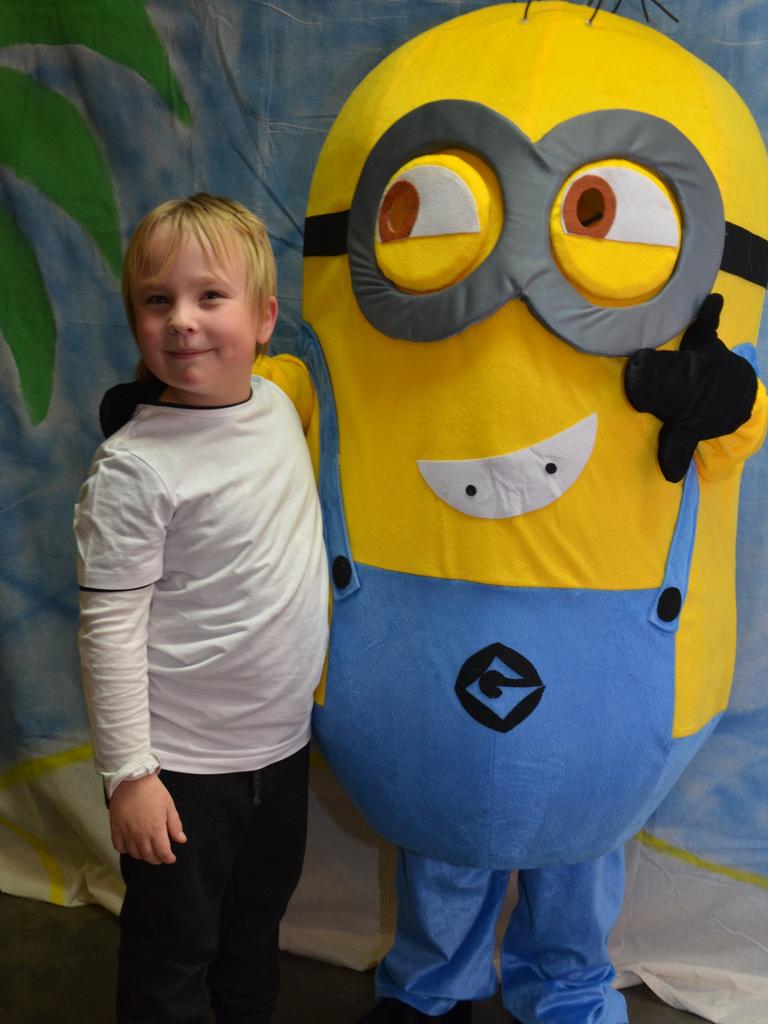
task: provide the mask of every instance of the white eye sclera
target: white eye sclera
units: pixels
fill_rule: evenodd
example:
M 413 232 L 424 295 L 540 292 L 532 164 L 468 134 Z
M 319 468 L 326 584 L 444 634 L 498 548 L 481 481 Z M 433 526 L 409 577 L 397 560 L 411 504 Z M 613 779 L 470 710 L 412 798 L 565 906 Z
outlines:
M 680 244 L 680 225 L 671 201 L 663 189 L 646 174 L 621 166 L 599 166 L 576 178 L 569 186 L 563 199 L 561 217 L 564 233 L 624 242 L 659 245 L 677 248 Z
M 389 185 L 380 204 L 377 229 L 377 240 L 382 243 L 416 237 L 425 237 L 442 235 L 479 233 L 481 228 L 476 201 L 470 188 L 458 174 L 445 166 L 421 164 L 410 168 Z

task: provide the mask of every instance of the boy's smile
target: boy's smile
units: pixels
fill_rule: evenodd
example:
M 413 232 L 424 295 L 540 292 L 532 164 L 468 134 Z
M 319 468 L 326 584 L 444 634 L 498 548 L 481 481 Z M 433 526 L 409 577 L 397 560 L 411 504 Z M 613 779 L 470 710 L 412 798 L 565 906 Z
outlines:
M 133 296 L 137 338 L 141 354 L 148 369 L 167 386 L 161 397 L 163 401 L 186 405 L 207 406 L 232 404 L 246 400 L 250 393 L 250 376 L 257 345 L 267 343 L 273 330 L 277 309 L 276 300 L 271 296 L 264 312 L 259 311 L 250 292 L 245 257 L 236 249 L 226 261 L 214 262 L 193 235 L 186 237 L 170 264 L 165 258 L 167 235 L 160 227 L 151 244 L 146 274 L 139 280 Z

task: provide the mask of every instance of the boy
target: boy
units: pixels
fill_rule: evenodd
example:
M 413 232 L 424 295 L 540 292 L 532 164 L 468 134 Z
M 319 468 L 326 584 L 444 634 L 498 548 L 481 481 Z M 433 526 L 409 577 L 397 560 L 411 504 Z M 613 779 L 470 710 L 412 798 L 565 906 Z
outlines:
M 262 221 L 234 201 L 201 194 L 163 204 L 144 217 L 131 240 L 124 260 L 123 299 L 145 368 L 159 383 L 159 399 L 138 406 L 132 419 L 99 448 L 75 510 L 81 607 L 80 648 L 97 768 L 106 783 L 113 843 L 120 856 L 127 891 L 121 917 L 117 1012 L 118 1024 L 203 1024 L 207 1021 L 206 982 L 218 1024 L 268 1024 L 278 989 L 278 925 L 300 874 L 305 843 L 310 709 L 327 645 L 327 569 L 318 501 L 301 423 L 289 399 L 269 380 L 250 377 L 255 353 L 270 340 L 277 312 L 274 259 Z

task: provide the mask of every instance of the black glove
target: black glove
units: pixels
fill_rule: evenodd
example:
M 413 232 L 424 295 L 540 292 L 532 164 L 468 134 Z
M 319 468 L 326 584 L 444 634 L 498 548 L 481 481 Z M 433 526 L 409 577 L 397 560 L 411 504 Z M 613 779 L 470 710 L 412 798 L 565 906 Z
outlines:
M 130 420 L 137 405 L 143 402 L 155 402 L 160 396 L 167 386 L 151 375 L 146 381 L 136 381 L 119 384 L 109 389 L 102 398 L 99 408 L 100 425 L 105 438 L 110 436 Z
M 658 447 L 658 462 L 664 477 L 671 482 L 678 482 L 684 477 L 699 441 L 730 434 L 749 419 L 757 395 L 757 377 L 749 361 L 730 351 L 716 335 L 724 299 L 718 294 L 710 294 L 703 302 L 695 319 L 684 333 L 678 351 L 639 350 L 628 359 L 625 371 L 625 391 L 630 402 L 637 411 L 651 413 L 662 421 Z

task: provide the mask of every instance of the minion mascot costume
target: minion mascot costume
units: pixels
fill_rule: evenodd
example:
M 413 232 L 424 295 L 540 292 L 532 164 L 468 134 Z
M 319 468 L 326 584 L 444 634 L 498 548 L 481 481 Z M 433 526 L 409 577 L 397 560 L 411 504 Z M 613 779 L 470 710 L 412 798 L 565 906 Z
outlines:
M 466 14 L 421 35 L 393 53 L 353 92 L 328 136 L 314 176 L 305 231 L 304 326 L 294 353 L 309 367 L 319 399 L 320 483 L 333 585 L 333 626 L 326 687 L 319 695 L 314 726 L 325 755 L 370 823 L 399 846 L 397 940 L 377 972 L 379 1003 L 364 1022 L 471 1021 L 471 1002 L 494 994 L 494 928 L 511 869 L 519 869 L 519 899 L 503 938 L 501 968 L 504 1005 L 521 1024 L 625 1024 L 628 1015 L 605 946 L 624 892 L 622 844 L 641 828 L 715 725 L 727 702 L 735 655 L 734 553 L 740 475 L 766 433 L 766 392 L 756 377 L 754 347 L 768 273 L 768 175 L 765 149 L 748 110 L 726 81 L 667 37 L 637 22 L 565 2 L 501 4 Z

